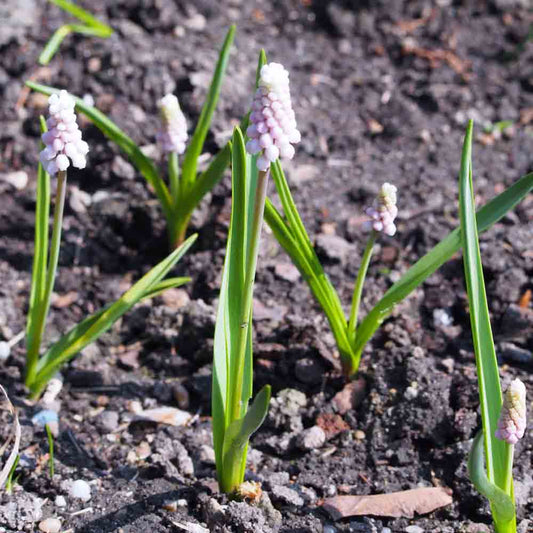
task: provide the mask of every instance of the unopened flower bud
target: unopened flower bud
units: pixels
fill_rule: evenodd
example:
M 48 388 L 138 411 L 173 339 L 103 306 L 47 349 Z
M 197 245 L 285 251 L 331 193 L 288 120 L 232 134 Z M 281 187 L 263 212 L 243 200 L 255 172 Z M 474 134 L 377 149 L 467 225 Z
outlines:
M 511 382 L 509 387 L 503 395 L 503 402 L 497 429 L 495 434 L 497 438 L 503 440 L 512 445 L 516 444 L 524 435 L 526 427 L 526 389 L 524 384 L 520 379 L 516 379 Z
M 183 154 L 185 150 L 185 144 L 188 138 L 187 129 L 187 122 L 178 102 L 178 98 L 174 95 L 169 93 L 160 100 L 158 105 L 160 112 L 161 126 L 156 136 L 157 141 L 160 145 L 163 151 L 167 153 L 174 152 L 179 154 Z
M 54 175 L 59 171 L 65 171 L 70 165 L 70 158 L 73 166 L 81 169 L 86 167 L 86 156 L 89 150 L 88 144 L 82 140 L 82 135 L 77 123 L 74 111 L 75 101 L 64 89 L 57 94 L 52 94 L 49 98 L 49 117 L 46 122 L 49 131 L 42 134 L 42 140 L 46 147 L 40 153 L 40 161 L 45 169 L 50 175 Z
M 393 185 L 385 182 L 382 186 L 374 206 L 366 209 L 366 214 L 371 218 L 370 225 L 376 232 L 383 232 L 392 237 L 396 232 L 396 227 L 394 221 L 398 213 L 396 204 L 397 200 L 397 188 Z
M 250 139 L 246 145 L 247 152 L 253 155 L 260 154 L 257 160 L 257 168 L 262 171 L 266 171 L 279 157 L 286 159 L 292 159 L 295 153 L 293 145 L 300 142 L 301 136 L 297 128 L 294 112 L 292 108 L 289 84 L 289 73 L 280 63 L 268 63 L 261 68 L 259 83 L 253 100 L 249 126 L 246 133 Z

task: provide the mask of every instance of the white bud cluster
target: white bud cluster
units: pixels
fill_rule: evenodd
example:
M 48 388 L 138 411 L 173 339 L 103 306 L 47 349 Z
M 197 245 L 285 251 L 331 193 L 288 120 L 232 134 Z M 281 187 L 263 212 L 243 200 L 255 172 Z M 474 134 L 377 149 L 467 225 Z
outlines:
M 169 93 L 162 98 L 158 104 L 160 112 L 161 126 L 156 136 L 156 140 L 160 145 L 163 151 L 167 153 L 175 152 L 179 154 L 183 154 L 185 150 L 185 144 L 188 138 L 187 129 L 187 123 L 184 115 L 180 107 L 178 99 L 175 95 Z
M 520 379 L 516 379 L 511 382 L 509 387 L 503 395 L 503 403 L 498 424 L 498 428 L 495 434 L 497 438 L 503 440 L 512 445 L 516 444 L 524 435 L 526 427 L 526 389 L 524 384 Z
M 375 206 L 367 208 L 365 212 L 371 218 L 370 225 L 376 232 L 383 232 L 387 235 L 392 236 L 396 233 L 396 227 L 394 221 L 398 213 L 397 204 L 397 188 L 393 185 L 389 183 L 384 183 L 382 186 Z
M 259 85 L 254 96 L 250 118 L 250 125 L 245 133 L 250 139 L 245 146 L 249 154 L 261 153 L 257 160 L 257 168 L 262 171 L 266 171 L 279 157 L 286 159 L 292 159 L 296 150 L 292 145 L 301 141 L 301 135 L 297 128 L 294 112 L 292 108 L 289 84 L 289 73 L 280 63 L 270 63 L 261 67 Z
M 46 147 L 40 153 L 40 160 L 47 173 L 54 176 L 58 171 L 65 171 L 70 165 L 70 159 L 74 167 L 82 169 L 86 167 L 86 156 L 89 150 L 88 144 L 82 140 L 82 135 L 77 123 L 74 111 L 75 101 L 65 90 L 61 90 L 59 94 L 52 94 L 49 98 L 49 117 L 46 122 L 49 131 L 42 134 L 42 140 Z

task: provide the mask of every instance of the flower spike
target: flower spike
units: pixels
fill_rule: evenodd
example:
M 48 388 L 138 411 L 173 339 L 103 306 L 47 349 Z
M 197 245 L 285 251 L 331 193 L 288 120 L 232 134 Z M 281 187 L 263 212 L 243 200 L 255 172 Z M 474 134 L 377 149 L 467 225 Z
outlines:
M 58 171 L 65 171 L 70 165 L 69 157 L 73 166 L 81 169 L 86 167 L 86 156 L 89 150 L 88 144 L 82 140 L 82 135 L 77 123 L 74 111 L 75 101 L 64 89 L 58 93 L 52 94 L 48 99 L 50 116 L 46 122 L 49 131 L 42 134 L 42 140 L 46 147 L 40 153 L 40 160 L 47 173 L 54 176 Z
M 367 208 L 365 212 L 371 218 L 370 225 L 376 232 L 383 232 L 387 235 L 392 236 L 396 233 L 396 227 L 394 221 L 398 213 L 397 204 L 397 188 L 393 185 L 389 183 L 384 183 L 382 186 L 377 199 L 376 206 Z
M 514 379 L 504 394 L 502 407 L 498 424 L 498 428 L 495 434 L 498 439 L 506 441 L 510 445 L 516 444 L 524 435 L 526 427 L 526 389 L 524 383 L 518 379 Z
M 161 126 L 156 136 L 157 141 L 164 152 L 169 153 L 174 152 L 178 154 L 183 154 L 185 150 L 185 144 L 188 138 L 186 118 L 181 110 L 178 99 L 175 95 L 169 93 L 162 98 L 158 103 L 160 111 Z
M 300 142 L 301 136 L 297 128 L 294 112 L 292 108 L 289 84 L 289 73 L 280 63 L 272 63 L 264 64 L 260 71 L 260 77 L 258 87 L 254 96 L 250 118 L 250 125 L 245 133 L 250 139 L 246 145 L 247 152 L 253 155 L 260 153 L 257 162 L 257 168 L 262 171 L 266 171 L 279 157 L 286 159 L 292 159 L 295 152 L 293 145 Z

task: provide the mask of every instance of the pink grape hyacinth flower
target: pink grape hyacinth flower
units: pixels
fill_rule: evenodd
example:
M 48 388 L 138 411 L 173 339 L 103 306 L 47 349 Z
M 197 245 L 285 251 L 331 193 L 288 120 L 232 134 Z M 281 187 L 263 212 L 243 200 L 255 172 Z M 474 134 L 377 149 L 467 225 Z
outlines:
M 367 208 L 365 212 L 371 219 L 367 225 L 377 232 L 382 232 L 390 236 L 396 235 L 396 225 L 393 223 L 399 211 L 396 206 L 397 200 L 397 188 L 393 185 L 389 183 L 384 183 L 378 195 L 375 206 Z
M 257 168 L 261 171 L 267 171 L 272 163 L 280 157 L 286 159 L 292 159 L 295 153 L 293 145 L 300 142 L 301 136 L 297 128 L 295 114 L 292 108 L 289 84 L 289 73 L 281 64 L 273 62 L 264 65 L 261 69 L 258 87 L 254 96 L 250 118 L 250 125 L 247 129 L 246 134 L 250 139 L 246 145 L 247 152 L 253 155 L 260 154 L 257 160 Z
M 498 439 L 506 441 L 510 445 L 516 444 L 524 435 L 526 428 L 526 388 L 523 382 L 518 379 L 513 380 L 503 396 L 503 402 L 497 429 L 495 435 Z
M 74 109 L 76 101 L 64 89 L 58 93 L 52 94 L 49 98 L 49 117 L 46 122 L 49 131 L 42 134 L 42 140 L 46 147 L 40 153 L 40 160 L 47 173 L 54 176 L 58 171 L 65 171 L 70 165 L 71 160 L 74 167 L 82 169 L 86 167 L 86 156 L 89 150 L 88 144 L 82 140 L 82 135 L 79 129 Z
M 187 122 L 179 104 L 178 98 L 174 95 L 169 93 L 162 98 L 158 103 L 160 112 L 161 126 L 156 136 L 157 141 L 165 153 L 172 153 L 183 154 L 188 137 L 187 130 Z

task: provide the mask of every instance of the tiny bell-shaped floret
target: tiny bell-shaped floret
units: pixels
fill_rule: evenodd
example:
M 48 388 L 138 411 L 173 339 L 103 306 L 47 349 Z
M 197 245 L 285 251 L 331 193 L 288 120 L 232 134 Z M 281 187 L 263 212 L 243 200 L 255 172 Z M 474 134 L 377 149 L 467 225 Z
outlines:
M 86 156 L 89 150 L 88 144 L 82 140 L 82 135 L 77 123 L 74 111 L 75 101 L 64 89 L 57 94 L 52 94 L 49 98 L 49 117 L 46 122 L 49 131 L 42 134 L 42 140 L 46 147 L 40 153 L 40 160 L 44 168 L 50 175 L 54 175 L 59 171 L 65 171 L 70 165 L 70 158 L 74 167 L 82 169 L 86 167 Z
M 526 428 L 526 389 L 524 384 L 520 379 L 516 379 L 511 382 L 509 387 L 503 395 L 503 402 L 497 429 L 495 434 L 497 438 L 503 440 L 512 445 L 516 444 L 524 435 Z
M 258 86 L 253 100 L 249 126 L 246 133 L 250 139 L 246 145 L 247 152 L 251 154 L 260 154 L 257 160 L 257 168 L 262 171 L 266 171 L 279 157 L 286 159 L 292 159 L 295 152 L 293 145 L 301 141 L 301 135 L 297 128 L 295 114 L 292 108 L 289 84 L 289 73 L 280 63 L 268 63 L 261 68 Z
M 187 122 L 178 102 L 178 98 L 174 95 L 169 93 L 158 102 L 160 112 L 161 126 L 156 136 L 157 141 L 164 152 L 169 153 L 174 152 L 178 154 L 184 153 L 185 149 L 185 144 L 188 138 L 187 129 Z
M 376 232 L 383 232 L 392 237 L 396 232 L 396 227 L 394 221 L 398 213 L 397 204 L 397 188 L 393 185 L 389 183 L 384 183 L 381 188 L 375 206 L 366 209 L 366 214 L 371 218 L 370 225 Z

